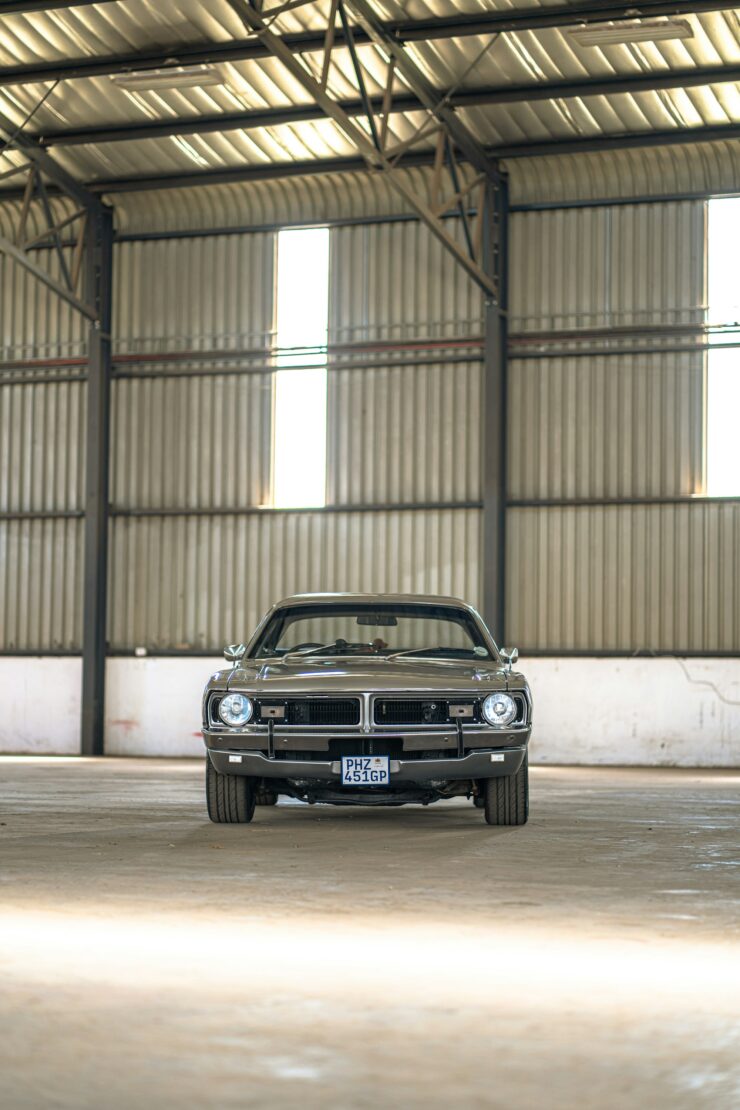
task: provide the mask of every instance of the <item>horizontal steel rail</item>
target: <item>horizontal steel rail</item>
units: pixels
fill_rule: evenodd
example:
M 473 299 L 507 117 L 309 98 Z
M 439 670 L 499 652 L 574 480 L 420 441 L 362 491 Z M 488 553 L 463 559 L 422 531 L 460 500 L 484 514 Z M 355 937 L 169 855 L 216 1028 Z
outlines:
M 509 337 L 509 358 L 519 360 L 586 357 L 651 356 L 691 353 L 740 347 L 740 335 L 736 329 L 709 329 L 703 324 L 638 325 L 511 333 Z M 277 357 L 281 355 L 280 368 L 306 369 L 304 361 L 289 365 L 284 362 L 285 353 L 277 349 L 225 349 L 123 353 L 113 357 L 114 379 L 189 377 L 208 375 L 236 376 L 254 373 L 271 373 L 277 369 Z M 416 366 L 465 364 L 482 360 L 482 336 L 458 336 L 454 337 L 401 341 L 375 341 L 328 344 L 325 357 L 317 357 L 316 365 L 326 366 L 330 372 L 394 369 Z M 51 384 L 86 381 L 84 357 L 47 358 L 0 362 L 0 386 Z M 594 346 L 594 342 L 623 344 L 640 339 L 652 341 L 641 346 Z M 52 374 L 56 368 L 72 371 L 67 374 Z M 194 368 L 183 368 L 182 363 L 195 363 Z M 589 341 L 590 346 L 571 346 Z
M 437 99 L 453 109 L 459 109 L 515 103 L 594 96 L 630 95 L 638 92 L 697 87 L 740 81 L 740 65 L 717 65 L 681 68 L 618 76 L 479 87 L 446 95 L 446 89 L 436 89 Z M 43 146 L 100 144 L 197 134 L 220 133 L 311 121 L 327 118 L 317 104 L 301 104 L 115 125 L 45 130 L 34 135 Z M 391 114 L 419 111 L 424 106 L 417 97 L 407 94 L 395 96 L 391 103 Z M 362 116 L 367 108 L 361 99 L 338 100 L 341 108 L 350 116 Z M 383 107 L 383 98 L 369 98 L 373 112 L 379 115 Z
M 110 506 L 110 516 L 120 518 L 204 518 L 262 516 L 317 515 L 368 513 L 451 511 L 482 510 L 482 500 L 471 499 L 458 501 L 387 502 L 379 503 L 345 503 L 303 508 L 280 508 L 262 505 L 189 507 L 177 506 L 134 507 Z M 740 507 L 740 496 L 711 496 L 699 495 L 602 496 L 577 498 L 509 498 L 506 502 L 507 510 L 570 508 L 578 509 L 616 507 L 690 506 L 698 508 L 716 504 Z M 0 522 L 69 519 L 81 519 L 84 515 L 84 510 L 66 510 L 0 511 Z
M 353 172 L 368 172 L 364 159 L 357 157 L 338 157 L 248 165 L 207 170 L 101 179 L 89 183 L 86 188 L 99 195 L 180 188 L 202 185 L 225 184 Z M 502 160 L 563 154 L 574 154 L 648 147 L 677 146 L 702 142 L 735 141 L 740 138 L 740 123 L 672 128 L 667 130 L 616 133 L 586 137 L 553 139 L 536 142 L 530 141 L 487 148 L 488 157 Z M 432 150 L 411 151 L 403 157 L 404 167 L 427 167 L 433 164 L 434 154 Z M 22 200 L 22 190 L 8 188 L 0 191 L 0 202 Z M 609 205 L 620 201 L 604 200 L 595 203 Z M 573 206 L 589 206 L 589 201 L 575 202 Z M 569 206 L 558 202 L 551 207 L 557 208 Z M 736 195 L 732 190 L 726 195 Z
M 82 519 L 85 514 L 83 509 L 76 510 L 0 510 L 0 522 L 19 521 L 53 520 L 60 519 Z
M 305 161 L 279 162 L 230 168 L 102 179 L 89 184 L 90 190 L 101 194 L 109 194 L 187 187 L 200 184 L 223 184 L 247 181 L 272 180 L 321 174 L 366 171 L 365 161 L 357 156 L 327 159 L 319 158 Z M 617 133 L 585 137 L 553 139 L 500 145 L 487 148 L 489 158 L 502 160 L 570 153 L 586 153 L 658 146 L 691 144 L 699 142 L 734 141 L 740 138 L 740 123 L 690 127 L 679 127 L 663 130 Z M 409 151 L 402 160 L 405 167 L 431 166 L 434 160 L 434 151 Z M 8 189 L 1 196 L 16 197 L 16 191 Z
M 276 516 L 323 514 L 324 515 L 356 513 L 451 511 L 477 510 L 482 507 L 482 501 L 471 501 L 426 502 L 347 503 L 301 508 L 281 508 L 269 506 L 235 506 L 188 508 L 182 507 L 128 508 L 112 506 L 110 512 L 111 516 L 122 518 L 197 517 Z

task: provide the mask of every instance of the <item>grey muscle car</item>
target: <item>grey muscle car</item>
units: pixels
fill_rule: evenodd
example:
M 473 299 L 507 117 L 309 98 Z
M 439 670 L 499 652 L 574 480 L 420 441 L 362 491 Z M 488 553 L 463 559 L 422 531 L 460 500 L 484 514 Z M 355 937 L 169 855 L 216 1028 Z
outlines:
M 236 644 L 224 650 L 228 666 L 211 676 L 203 696 L 203 733 L 206 746 L 206 793 L 209 818 L 216 823 L 250 822 L 257 804 L 273 805 L 280 794 L 310 802 L 359 805 L 423 804 L 460 795 L 472 799 L 491 825 L 524 825 L 528 815 L 528 746 L 532 717 L 531 695 L 524 677 L 512 670 L 519 653 L 498 648 L 477 612 L 456 598 L 398 595 L 309 594 L 287 598 L 269 611 L 247 645 Z

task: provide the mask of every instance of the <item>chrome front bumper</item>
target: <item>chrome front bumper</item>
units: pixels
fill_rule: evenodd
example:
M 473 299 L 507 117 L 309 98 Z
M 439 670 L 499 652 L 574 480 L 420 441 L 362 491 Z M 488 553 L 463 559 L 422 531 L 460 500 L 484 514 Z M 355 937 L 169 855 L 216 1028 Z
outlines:
M 522 763 L 527 750 L 526 742 L 520 746 L 502 747 L 495 751 L 470 752 L 464 756 L 430 760 L 390 758 L 390 785 L 442 781 L 451 781 L 500 777 L 516 773 Z M 339 760 L 318 761 L 269 757 L 261 752 L 240 748 L 208 748 L 208 754 L 215 769 L 221 773 L 242 775 L 261 778 L 339 782 L 341 778 L 341 764 Z

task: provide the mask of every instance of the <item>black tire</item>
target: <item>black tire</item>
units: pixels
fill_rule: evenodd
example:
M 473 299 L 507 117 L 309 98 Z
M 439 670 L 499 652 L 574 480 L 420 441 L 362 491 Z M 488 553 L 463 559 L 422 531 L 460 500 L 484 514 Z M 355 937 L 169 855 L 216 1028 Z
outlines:
M 489 825 L 502 826 L 521 826 L 527 823 L 529 798 L 528 793 L 528 759 L 526 753 L 521 767 L 515 774 L 486 780 L 484 811 L 485 820 Z
M 247 777 L 219 773 L 213 766 L 209 757 L 206 756 L 206 795 L 208 815 L 213 823 L 250 823 L 253 817 L 255 806 L 255 790 L 251 779 Z

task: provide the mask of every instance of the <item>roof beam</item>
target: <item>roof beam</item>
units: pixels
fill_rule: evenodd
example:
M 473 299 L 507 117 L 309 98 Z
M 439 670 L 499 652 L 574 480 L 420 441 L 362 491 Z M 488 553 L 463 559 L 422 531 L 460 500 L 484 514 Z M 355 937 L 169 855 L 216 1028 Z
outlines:
M 693 144 L 698 142 L 733 141 L 740 138 L 740 124 L 732 123 L 723 125 L 667 129 L 659 131 L 649 131 L 541 141 L 532 141 L 493 148 L 492 153 L 499 158 L 539 157 L 556 154 L 585 153 L 649 147 Z
M 109 3 L 113 0 L 3 0 L 1 15 L 12 13 L 27 13 L 87 6 L 93 3 L 98 4 Z
M 331 173 L 367 171 L 367 163 L 360 156 L 301 161 L 271 162 L 221 169 L 173 174 L 110 178 L 87 183 L 86 188 L 97 196 L 111 194 L 228 183 L 282 179 Z M 740 139 L 740 123 L 712 126 L 626 133 L 573 139 L 559 139 L 503 145 L 487 148 L 488 157 L 503 159 L 586 153 L 655 146 L 685 145 L 704 142 L 735 141 Z M 404 156 L 403 166 L 413 167 L 433 165 L 434 150 L 412 151 Z M 0 202 L 22 200 L 23 190 L 12 188 L 0 191 Z
M 698 87 L 740 80 L 740 65 L 665 70 L 605 78 L 593 78 L 503 86 L 487 86 L 458 92 L 448 98 L 447 103 L 453 109 L 512 103 L 594 96 L 607 96 L 668 89 Z M 310 121 L 326 118 L 323 111 L 315 103 L 273 108 L 261 108 L 231 113 L 223 113 L 119 125 L 50 130 L 36 136 L 43 146 L 73 146 L 197 134 L 219 133 Z M 405 94 L 393 97 L 391 113 L 411 112 L 422 109 L 421 101 L 413 95 Z M 338 101 L 350 117 L 364 114 L 364 105 L 361 99 Z M 378 114 L 383 107 L 383 98 L 371 98 L 371 108 Z M 434 94 L 439 101 L 444 95 L 444 90 L 438 88 Z
M 458 15 L 421 20 L 382 22 L 382 29 L 398 43 L 432 41 L 469 36 L 577 26 L 591 22 L 685 14 L 730 10 L 736 8 L 737 0 L 645 0 L 638 4 L 614 3 L 609 0 L 582 0 L 577 3 L 552 6 Z M 256 37 L 217 43 L 179 43 L 149 51 L 1 67 L 0 72 L 0 87 L 100 76 L 108 76 L 146 69 L 163 69 L 186 65 L 248 60 L 270 56 L 267 48 Z M 326 28 L 316 30 L 283 35 L 280 40 L 294 53 L 323 52 Z M 366 30 L 357 28 L 354 38 L 358 46 L 372 41 Z M 346 45 L 345 33 L 338 28 L 333 39 L 336 46 Z
M 247 181 L 269 180 L 319 174 L 364 171 L 368 167 L 361 156 L 278 163 L 271 162 L 234 168 L 173 174 L 104 179 L 89 183 L 88 188 L 99 195 Z M 740 124 L 726 124 L 716 126 L 650 131 L 593 137 L 551 140 L 502 145 L 487 148 L 488 157 L 503 159 L 601 151 L 654 146 L 667 146 L 740 139 Z M 404 155 L 403 166 L 425 166 L 434 164 L 434 150 L 411 151 Z M 0 192 L 0 200 L 17 199 L 21 194 L 15 189 Z

